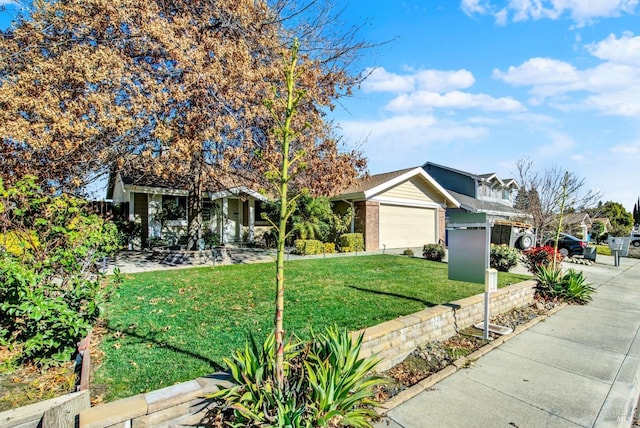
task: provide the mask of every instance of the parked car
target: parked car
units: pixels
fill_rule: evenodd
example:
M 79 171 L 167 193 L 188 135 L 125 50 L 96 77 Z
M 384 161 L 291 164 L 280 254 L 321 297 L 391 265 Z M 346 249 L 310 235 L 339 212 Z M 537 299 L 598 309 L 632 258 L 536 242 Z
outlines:
M 635 247 L 640 247 L 640 233 L 637 233 L 635 232 L 631 234 L 631 242 L 629 243 Z
M 564 257 L 568 256 L 583 255 L 584 249 L 586 246 L 586 242 L 574 236 L 565 233 L 561 233 L 558 242 L 558 250 Z M 555 238 L 551 237 L 553 238 L 548 239 L 545 245 L 554 246 Z

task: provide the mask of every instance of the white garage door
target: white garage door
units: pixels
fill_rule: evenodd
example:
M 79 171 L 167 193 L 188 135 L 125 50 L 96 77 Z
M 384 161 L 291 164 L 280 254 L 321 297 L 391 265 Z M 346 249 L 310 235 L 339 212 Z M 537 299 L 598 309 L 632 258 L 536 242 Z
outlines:
M 388 248 L 396 248 L 421 247 L 425 244 L 437 242 L 436 237 L 436 210 L 429 208 L 410 207 L 393 205 L 385 205 L 381 204 L 379 212 L 379 239 L 380 249 L 384 245 Z

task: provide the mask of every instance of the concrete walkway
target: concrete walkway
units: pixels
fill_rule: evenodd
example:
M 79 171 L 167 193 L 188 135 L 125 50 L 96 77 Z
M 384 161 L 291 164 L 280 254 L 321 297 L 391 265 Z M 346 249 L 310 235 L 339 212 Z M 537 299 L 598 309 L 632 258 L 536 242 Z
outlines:
M 131 251 L 122 251 L 113 258 L 109 258 L 105 267 L 108 274 L 113 273 L 114 268 L 118 268 L 121 273 L 133 273 L 163 270 L 181 269 L 199 267 L 209 267 L 214 266 L 214 262 L 202 263 L 168 263 L 163 261 L 160 257 L 154 256 L 151 252 Z M 275 262 L 276 253 L 274 249 L 248 248 L 240 248 L 230 246 L 225 248 L 224 262 L 216 264 L 247 264 L 252 263 Z M 386 251 L 382 250 L 368 252 L 346 253 L 335 253 L 323 255 L 315 255 L 303 256 L 292 254 L 286 254 L 286 260 L 295 260 L 321 258 L 346 257 L 362 256 L 386 253 L 387 254 L 401 254 L 404 249 L 387 249 Z M 415 253 L 419 258 L 422 250 L 421 248 L 415 248 Z
M 598 263 L 593 266 L 565 264 L 564 267 L 583 271 L 589 282 L 598 288 L 592 303 L 585 306 L 569 306 L 482 357 L 469 369 L 460 370 L 433 387 L 389 411 L 386 418 L 376 424 L 376 428 L 468 427 L 629 427 L 632 423 L 634 410 L 640 391 L 640 260 L 623 258 L 620 267 L 614 267 L 612 258 L 598 255 Z

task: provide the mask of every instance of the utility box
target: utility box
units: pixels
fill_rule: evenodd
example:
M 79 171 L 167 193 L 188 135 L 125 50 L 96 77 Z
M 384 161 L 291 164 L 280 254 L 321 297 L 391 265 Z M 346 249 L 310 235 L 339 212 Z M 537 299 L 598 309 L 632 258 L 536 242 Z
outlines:
M 490 225 L 487 221 L 486 214 L 482 213 L 455 213 L 450 216 L 447 228 L 448 232 L 448 279 L 484 284 L 485 280 L 485 271 L 489 266 Z
M 618 251 L 621 257 L 627 257 L 628 255 L 631 238 L 629 237 L 610 237 L 606 240 L 611 251 Z
M 597 251 L 596 247 L 594 247 L 588 246 L 584 248 L 583 253 L 584 258 L 595 262 L 596 260 Z

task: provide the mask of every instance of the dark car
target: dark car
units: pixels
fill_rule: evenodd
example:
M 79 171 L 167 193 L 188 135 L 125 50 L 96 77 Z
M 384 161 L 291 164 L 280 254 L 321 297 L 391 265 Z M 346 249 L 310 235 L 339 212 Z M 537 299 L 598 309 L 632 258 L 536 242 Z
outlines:
M 568 256 L 583 255 L 584 249 L 587 243 L 574 236 L 565 233 L 561 233 L 558 242 L 558 250 L 564 257 Z M 554 240 L 556 239 L 552 238 L 547 241 L 545 245 L 554 246 Z

